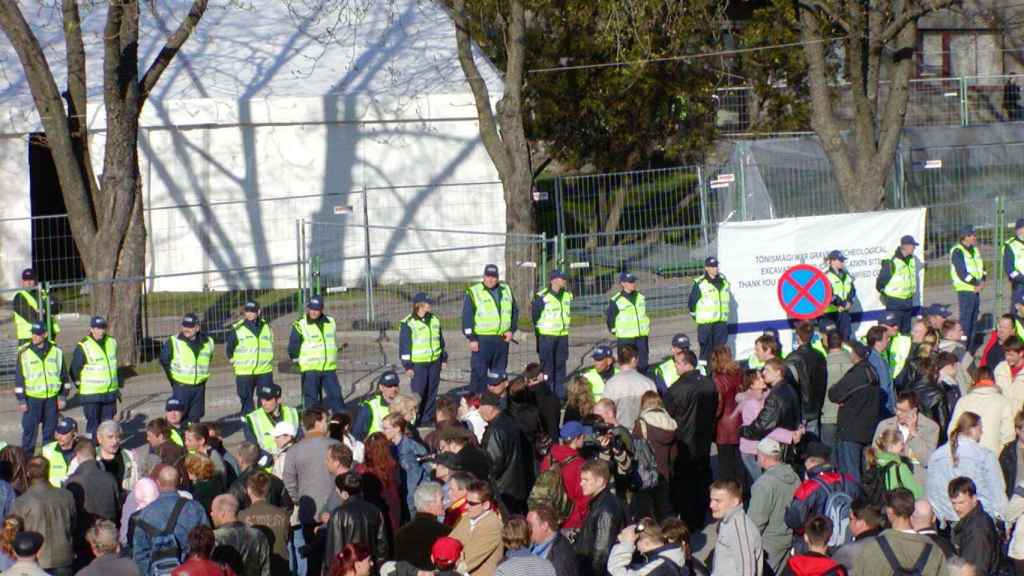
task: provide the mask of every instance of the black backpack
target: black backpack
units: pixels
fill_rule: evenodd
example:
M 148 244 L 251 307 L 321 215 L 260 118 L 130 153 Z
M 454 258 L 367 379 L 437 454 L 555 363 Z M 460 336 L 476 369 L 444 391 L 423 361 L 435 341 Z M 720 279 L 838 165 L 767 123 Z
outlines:
M 893 489 L 904 486 L 898 469 L 899 461 L 892 461 L 882 466 L 876 465 L 864 471 L 861 482 L 865 497 L 871 502 L 878 505 L 882 504 L 885 493 Z M 897 485 L 890 488 L 886 484 L 886 480 L 890 472 L 894 466 L 897 467 Z
M 146 576 L 167 576 L 183 562 L 183 549 L 174 532 L 181 512 L 188 500 L 179 496 L 165 527 L 161 530 L 140 519 L 139 526 L 149 535 L 151 542 L 150 565 Z
M 877 540 L 884 557 L 889 564 L 895 576 L 923 576 L 925 568 L 935 545 L 927 543 L 920 556 L 912 567 L 906 568 L 901 565 L 889 543 L 884 536 L 878 536 Z

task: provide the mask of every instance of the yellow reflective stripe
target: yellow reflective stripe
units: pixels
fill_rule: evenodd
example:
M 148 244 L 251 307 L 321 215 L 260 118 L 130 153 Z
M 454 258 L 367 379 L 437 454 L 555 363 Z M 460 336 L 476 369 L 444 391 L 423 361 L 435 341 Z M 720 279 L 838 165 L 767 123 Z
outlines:
M 30 349 L 31 345 L 27 344 L 21 347 L 18 361 L 24 383 L 24 395 L 33 398 L 51 398 L 57 396 L 61 390 L 62 386 L 61 378 L 63 370 L 63 352 L 53 343 L 44 358 L 40 358 L 34 351 Z
M 431 315 L 429 321 L 410 315 L 401 321 L 410 329 L 411 343 L 409 361 L 413 363 L 430 363 L 439 359 L 443 353 L 441 345 L 441 322 L 436 316 Z
M 650 320 L 646 312 L 646 300 L 643 294 L 636 292 L 635 303 L 630 301 L 623 293 L 619 292 L 614 295 L 612 299 L 618 309 L 618 313 L 615 319 L 615 337 L 620 338 L 635 338 L 649 335 Z
M 962 280 L 957 273 L 955 267 L 952 262 L 952 256 L 957 252 L 962 253 L 967 273 L 974 279 L 980 281 L 984 275 L 984 264 L 977 246 L 969 250 L 959 242 L 950 250 L 950 277 L 955 291 L 974 291 L 975 287 L 971 284 Z
M 893 273 L 892 277 L 883 289 L 883 294 L 892 298 L 901 299 L 910 299 L 915 295 L 917 279 L 916 276 L 916 262 L 913 257 L 907 260 L 893 257 L 889 259 L 893 268 Z
M 78 344 L 85 356 L 86 362 L 80 375 L 79 394 L 103 394 L 117 391 L 117 345 L 113 337 L 106 337 L 102 348 L 91 336 L 87 336 Z
M 261 323 L 259 334 L 254 334 L 243 320 L 233 326 L 238 341 L 231 360 L 236 375 L 256 375 L 270 373 L 273 369 L 273 355 L 274 351 L 272 330 L 269 324 L 265 322 Z
M 197 385 L 205 382 L 209 375 L 209 369 L 212 356 L 212 342 L 207 336 L 198 355 L 193 352 L 191 346 L 178 337 L 172 336 L 172 350 L 173 356 L 170 369 L 172 379 L 179 384 L 188 385 Z
M 333 318 L 325 315 L 323 323 L 315 322 L 311 323 L 305 318 L 298 320 L 295 324 L 303 338 L 302 344 L 300 348 L 299 359 L 300 371 L 331 371 L 336 369 L 337 354 L 336 337 L 336 324 Z
M 700 324 L 705 324 L 721 322 L 727 322 L 729 317 L 729 307 L 731 298 L 729 282 L 722 276 L 722 289 L 717 288 L 713 282 L 702 276 L 696 281 L 701 294 L 695 308 L 695 323 Z
M 571 307 L 573 299 L 573 294 L 567 290 L 562 291 L 561 298 L 557 297 L 547 288 L 537 293 L 537 296 L 543 300 L 544 305 L 536 326 L 539 334 L 551 336 L 564 336 L 569 334 L 569 327 L 571 323 Z

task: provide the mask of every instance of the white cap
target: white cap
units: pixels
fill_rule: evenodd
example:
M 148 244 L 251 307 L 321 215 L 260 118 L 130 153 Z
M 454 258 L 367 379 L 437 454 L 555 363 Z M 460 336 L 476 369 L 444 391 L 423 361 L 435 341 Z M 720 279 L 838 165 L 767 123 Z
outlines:
M 780 455 L 782 451 L 781 443 L 769 437 L 766 437 L 758 442 L 757 449 L 758 452 L 766 455 Z
M 272 436 L 275 438 L 286 435 L 292 436 L 296 436 L 296 429 L 294 425 L 285 421 L 281 421 L 275 425 L 272 431 Z

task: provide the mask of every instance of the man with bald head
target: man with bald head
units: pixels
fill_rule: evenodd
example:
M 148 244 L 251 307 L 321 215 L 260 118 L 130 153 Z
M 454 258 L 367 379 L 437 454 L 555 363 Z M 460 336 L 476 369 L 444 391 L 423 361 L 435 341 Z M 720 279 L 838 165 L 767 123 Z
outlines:
M 214 533 L 216 544 L 211 559 L 228 564 L 238 575 L 270 576 L 270 547 L 266 536 L 260 531 L 238 520 L 239 502 L 233 494 L 221 494 L 214 499 L 211 506 L 211 517 L 215 527 Z
M 927 536 L 941 549 L 945 557 L 949 559 L 955 556 L 955 551 L 950 541 L 938 533 L 936 527 L 936 519 L 933 508 L 927 499 L 922 499 L 915 502 L 914 511 L 911 517 L 911 527 L 919 534 Z
M 205 511 L 200 504 L 178 495 L 179 474 L 176 468 L 169 466 L 162 467 L 156 479 L 159 491 L 159 497 L 140 512 L 131 537 L 133 544 L 132 555 L 142 574 L 150 574 L 150 568 L 153 536 L 160 533 L 168 524 L 173 525 L 176 539 L 183 547 L 181 559 L 183 562 L 188 553 L 187 545 L 189 532 L 199 524 L 208 525 Z

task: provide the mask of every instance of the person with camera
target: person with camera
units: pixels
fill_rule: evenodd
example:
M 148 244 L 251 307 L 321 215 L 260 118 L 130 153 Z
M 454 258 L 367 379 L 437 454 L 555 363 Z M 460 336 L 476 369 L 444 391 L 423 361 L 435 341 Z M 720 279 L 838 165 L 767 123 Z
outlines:
M 439 447 L 440 451 L 450 453 L 455 456 L 454 464 L 456 468 L 463 470 L 473 475 L 476 479 L 489 481 L 491 468 L 491 458 L 488 453 L 471 442 L 472 432 L 464 428 L 458 427 L 453 427 L 443 430 L 440 436 Z
M 619 497 L 627 500 L 627 494 L 631 489 L 631 477 L 634 465 L 634 457 L 633 439 L 629 429 L 622 425 L 617 416 L 617 404 L 607 398 L 603 398 L 595 404 L 591 416 L 584 419 L 584 425 L 592 427 L 598 445 L 597 457 L 608 463 L 612 472 L 613 488 Z
M 634 525 L 627 526 L 618 534 L 618 543 L 612 548 L 608 561 L 608 571 L 611 576 L 676 576 L 681 573 L 685 562 L 685 556 L 682 548 L 667 541 L 663 534 L 660 526 L 651 518 L 644 518 Z M 642 564 L 631 565 L 635 551 L 639 552 L 643 560 Z

